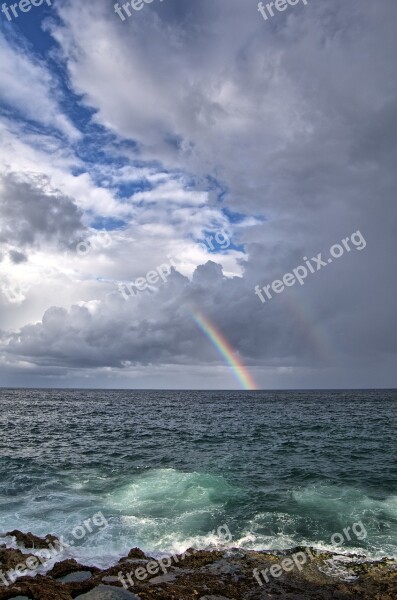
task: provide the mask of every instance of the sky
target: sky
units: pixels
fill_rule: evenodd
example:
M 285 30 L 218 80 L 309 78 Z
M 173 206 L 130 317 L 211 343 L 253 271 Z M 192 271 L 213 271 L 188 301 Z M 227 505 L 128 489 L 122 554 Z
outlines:
M 396 300 L 397 181 L 396 158 L 397 93 L 396 60 L 397 3 L 393 0 L 308 0 L 263 17 L 255 0 L 154 0 L 121 20 L 110 0 L 54 0 L 13 16 L 0 13 L 0 386 L 42 387 L 210 389 L 387 388 L 397 385 Z

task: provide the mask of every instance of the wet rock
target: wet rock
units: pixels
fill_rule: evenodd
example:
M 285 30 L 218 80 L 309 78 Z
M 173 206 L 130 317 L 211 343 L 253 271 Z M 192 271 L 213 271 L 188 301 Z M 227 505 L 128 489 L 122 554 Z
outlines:
M 55 564 L 51 571 L 47 572 L 47 577 L 51 577 L 53 579 L 58 579 L 63 577 L 71 573 L 78 571 L 89 571 L 92 573 L 90 574 L 99 572 L 99 569 L 95 567 L 89 567 L 81 565 L 74 559 L 67 559 Z
M 212 596 L 203 596 L 198 600 L 235 600 L 233 599 L 227 598 L 223 596 L 216 596 L 210 595 Z
M 397 600 L 397 561 L 388 559 L 369 561 L 362 556 L 348 555 L 341 556 L 336 553 L 317 551 L 303 547 L 282 551 L 242 551 L 230 549 L 226 551 L 190 550 L 174 558 L 166 573 L 159 572 L 155 575 L 140 579 L 134 576 L 136 568 L 149 573 L 148 566 L 152 559 L 136 548 L 110 568 L 102 570 L 88 565 L 84 566 L 70 559 L 59 562 L 46 575 L 24 576 L 17 579 L 15 583 L 0 581 L 0 600 L 9 600 L 19 598 L 26 600 L 240 600 Z M 0 568 L 4 574 L 27 560 L 29 553 L 0 546 Z M 133 585 L 128 590 L 123 588 L 118 573 L 134 577 Z M 307 556 L 303 564 L 293 566 L 293 557 L 298 552 Z M 289 569 L 279 567 L 282 563 L 291 565 Z M 277 575 L 268 574 L 276 566 Z M 254 576 L 254 569 L 260 580 Z
M 123 589 L 111 586 L 100 585 L 87 593 L 76 597 L 76 600 L 140 600 L 139 596 Z
M 71 583 L 85 581 L 91 578 L 92 574 L 91 571 L 85 571 L 81 570 L 76 572 L 69 573 L 66 575 L 62 577 L 57 579 L 57 581 L 59 581 L 63 583 Z
M 207 564 L 213 563 L 216 559 L 220 559 L 223 557 L 224 553 L 220 551 L 198 550 L 191 548 L 189 548 L 184 554 L 178 555 L 175 560 L 175 564 L 176 564 L 182 568 L 198 568 Z
M 106 576 L 102 578 L 102 582 L 107 584 L 118 583 L 120 582 L 119 578 L 116 576 Z
M 176 579 L 176 575 L 171 573 L 168 573 L 163 575 L 157 576 L 149 580 L 150 585 L 156 585 L 164 583 L 169 583 L 175 580 Z
M 131 549 L 129 553 L 128 554 L 128 558 L 132 559 L 130 558 L 144 559 L 148 558 L 142 550 L 136 547 L 132 549 Z
M 19 564 L 25 563 L 28 557 L 33 555 L 23 553 L 21 550 L 17 549 L 0 548 L 0 563 L 2 571 L 5 572 L 11 569 L 13 569 Z M 1 586 L 1 579 L 0 584 Z
M 227 559 L 223 559 L 210 564 L 208 567 L 209 572 L 216 574 L 228 574 L 232 575 L 237 576 L 236 574 L 239 570 L 237 566 L 229 563 Z
M 51 535 L 47 535 L 45 539 L 37 536 L 29 532 L 27 533 L 20 532 L 19 530 L 14 530 L 6 534 L 6 536 L 11 536 L 15 538 L 18 544 L 22 544 L 26 549 L 48 549 L 50 543 L 51 544 L 57 543 L 60 541 L 56 537 Z

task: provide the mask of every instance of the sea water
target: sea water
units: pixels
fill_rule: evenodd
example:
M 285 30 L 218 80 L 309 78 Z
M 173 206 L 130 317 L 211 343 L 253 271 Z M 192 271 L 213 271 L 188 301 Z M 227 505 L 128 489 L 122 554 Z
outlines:
M 192 545 L 204 548 L 226 543 L 213 533 L 222 525 L 226 525 L 233 537 L 228 546 L 251 549 L 284 549 L 304 544 L 345 553 L 356 552 L 372 558 L 397 556 L 397 482 L 396 441 L 397 391 L 319 391 L 241 392 L 54 390 L 0 390 L 0 534 L 15 529 L 42 535 L 52 533 L 72 542 L 62 557 L 71 556 L 89 565 L 108 566 L 136 546 L 153 555 L 181 552 Z M 108 526 L 96 528 L 76 541 L 71 532 L 100 511 Z M 360 522 L 365 529 L 366 536 L 334 536 Z

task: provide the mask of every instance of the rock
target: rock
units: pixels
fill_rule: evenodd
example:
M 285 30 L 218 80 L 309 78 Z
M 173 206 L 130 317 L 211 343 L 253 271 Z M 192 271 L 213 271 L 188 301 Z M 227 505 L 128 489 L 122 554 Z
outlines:
M 27 558 L 32 555 L 24 554 L 21 550 L 17 549 L 0 548 L 0 563 L 2 571 L 5 572 L 16 567 L 17 565 L 25 562 Z
M 89 571 L 92 573 L 90 574 L 99 572 L 99 569 L 95 567 L 89 567 L 81 565 L 74 559 L 67 559 L 55 564 L 51 571 L 47 572 L 47 576 L 55 579 L 59 579 L 71 573 L 78 571 Z
M 163 583 L 169 583 L 175 580 L 176 576 L 177 575 L 170 573 L 168 573 L 163 575 L 157 576 L 149 580 L 150 585 L 157 585 Z
M 87 593 L 79 596 L 77 596 L 75 600 L 140 600 L 139 596 L 132 593 L 121 588 L 116 587 L 112 586 L 100 585 Z
M 137 548 L 132 549 L 127 557 L 123 557 L 111 567 L 104 569 L 82 565 L 71 559 L 60 561 L 46 575 L 22 576 L 12 583 L 12 570 L 26 561 L 29 555 L 20 550 L 0 547 L 0 600 L 209 600 L 267 600 L 271 598 L 304 600 L 397 600 L 397 560 L 388 559 L 370 561 L 361 556 L 337 554 L 303 547 L 280 551 L 239 551 L 231 549 L 227 551 L 189 549 L 184 554 L 174 557 L 166 573 L 158 572 L 152 575 L 147 567 L 153 560 Z M 128 580 L 127 575 L 133 577 L 133 584 L 126 590 L 121 584 L 118 574 L 123 574 L 125 586 Z M 297 552 L 306 556 L 305 561 L 296 565 L 293 559 Z M 138 569 L 141 574 L 146 572 L 149 576 L 143 578 L 134 576 Z M 31 543 L 37 543 L 29 534 L 23 534 L 29 537 Z
M 120 581 L 118 577 L 116 576 L 106 576 L 102 578 L 102 582 L 105 583 L 109 584 L 114 583 L 120 583 Z
M 209 565 L 208 568 L 209 572 L 216 574 L 228 574 L 235 575 L 238 570 L 237 566 L 229 563 L 226 558 L 219 561 L 217 561 Z
M 59 581 L 63 583 L 71 583 L 85 581 L 91 578 L 92 574 L 91 571 L 81 571 L 83 570 L 75 572 L 69 573 L 66 575 L 57 579 L 57 581 Z
M 128 558 L 132 559 L 130 558 L 144 559 L 148 558 L 142 550 L 136 547 L 132 549 L 131 549 L 129 553 L 128 554 Z
M 198 600 L 235 600 L 233 599 L 227 598 L 223 596 L 215 596 L 211 595 L 213 596 L 203 596 Z
M 22 544 L 26 549 L 48 549 L 50 543 L 51 544 L 57 543 L 60 541 L 55 536 L 49 535 L 46 536 L 46 540 L 29 532 L 27 533 L 20 532 L 19 530 L 14 530 L 5 534 L 5 535 L 15 537 L 18 544 Z

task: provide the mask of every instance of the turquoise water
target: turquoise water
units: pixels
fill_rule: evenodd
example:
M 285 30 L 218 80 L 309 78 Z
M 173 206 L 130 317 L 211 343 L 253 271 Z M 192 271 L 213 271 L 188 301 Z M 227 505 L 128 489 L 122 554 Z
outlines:
M 396 391 L 296 392 L 204 392 L 21 390 L 1 390 L 0 395 L 0 532 L 18 529 L 42 535 L 52 532 L 70 541 L 73 528 L 100 511 L 108 524 L 74 541 L 64 554 L 101 566 L 108 565 L 135 545 L 153 554 L 181 551 L 192 545 L 211 548 L 222 542 L 213 530 L 226 524 L 234 539 L 228 545 L 259 549 L 279 549 L 304 544 L 346 552 L 358 551 L 371 557 L 397 556 L 397 538 Z M 361 521 L 367 535 L 336 543 L 332 535 Z

